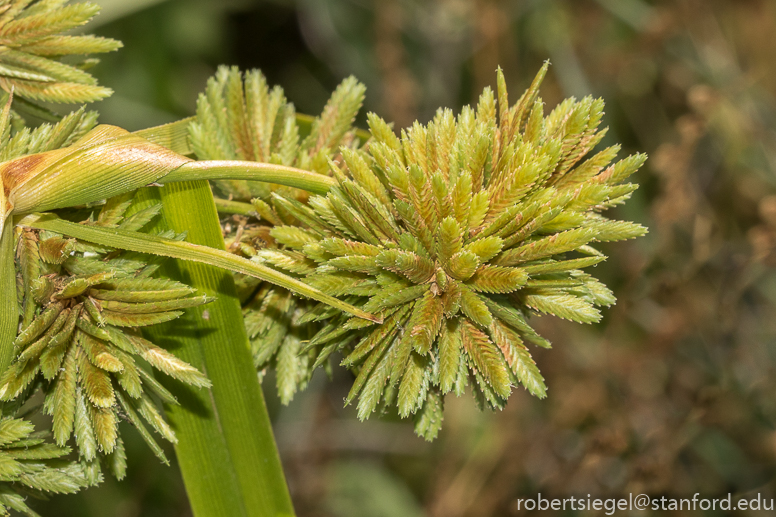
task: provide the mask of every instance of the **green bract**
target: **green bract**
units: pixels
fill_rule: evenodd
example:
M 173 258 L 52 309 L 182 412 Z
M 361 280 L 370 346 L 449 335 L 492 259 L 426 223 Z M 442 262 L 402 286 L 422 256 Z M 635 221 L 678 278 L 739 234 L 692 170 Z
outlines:
M 646 230 L 638 224 L 607 219 L 600 212 L 627 199 L 637 186 L 621 182 L 638 169 L 646 157 L 639 155 L 611 164 L 620 146 L 609 147 L 583 160 L 606 133 L 597 129 L 604 109 L 601 99 L 565 100 L 545 118 L 543 104 L 536 96 L 546 65 L 525 94 L 510 108 L 502 73 L 498 73 L 498 106 L 492 90 L 486 88 L 475 108 L 465 107 L 457 119 L 450 110 L 441 110 L 427 127 L 417 123 L 397 137 L 383 119 L 369 115 L 371 134 L 367 154 L 342 148 L 343 164 L 330 163 L 339 183 L 325 196 L 312 196 L 307 203 L 273 192 L 273 203 L 300 222 L 276 226 L 268 233 L 283 249 L 261 250 L 254 259 L 298 277 L 318 289 L 385 319 L 382 324 L 355 318 L 320 303 L 297 322 L 326 322 L 302 351 L 314 351 L 317 366 L 336 350 L 346 354 L 342 363 L 358 375 L 346 401 L 358 398 L 359 417 L 366 418 L 380 405 L 396 405 L 401 416 L 415 415 L 417 432 L 431 440 L 441 426 L 443 397 L 449 391 L 461 395 L 468 383 L 481 405 L 500 409 L 518 383 L 541 398 L 547 389 L 526 345 L 550 346 L 528 325 L 528 316 L 535 311 L 589 324 L 601 318 L 596 306 L 611 304 L 616 300 L 608 289 L 582 269 L 605 259 L 591 244 L 641 236 Z

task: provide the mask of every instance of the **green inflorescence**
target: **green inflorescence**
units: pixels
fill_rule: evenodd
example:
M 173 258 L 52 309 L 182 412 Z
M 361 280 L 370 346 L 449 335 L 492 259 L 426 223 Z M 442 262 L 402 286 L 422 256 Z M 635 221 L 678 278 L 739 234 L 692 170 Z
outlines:
M 122 418 L 134 425 L 158 457 L 167 463 L 164 453 L 148 430 L 147 425 L 165 439 L 175 443 L 175 435 L 158 408 L 158 402 L 177 404 L 174 396 L 153 378 L 150 367 L 197 388 L 211 385 L 199 371 L 142 337 L 137 329 L 178 318 L 184 309 L 209 303 L 209 298 L 196 295 L 195 290 L 177 282 L 150 277 L 158 269 L 159 261 L 140 254 L 119 251 L 78 241 L 51 232 L 22 229 L 17 247 L 22 313 L 22 329 L 14 343 L 17 352 L 15 360 L 0 380 L 0 400 L 25 399 L 34 393 L 37 385 L 45 395 L 44 411 L 53 417 L 53 434 L 58 445 L 65 445 L 74 434 L 80 457 L 90 466 L 89 481 L 96 482 L 99 478 L 98 454 L 102 454 L 117 477 L 123 477 L 125 469 L 123 445 L 117 428 Z M 132 195 L 113 198 L 103 205 L 96 218 L 87 220 L 85 224 L 136 231 L 149 224 L 161 208 L 158 204 L 128 215 L 132 207 Z
M 510 107 L 504 78 L 499 70 L 497 94 L 486 87 L 475 108 L 465 107 L 457 117 L 449 110 L 440 110 L 428 126 L 417 123 L 397 137 L 389 125 L 374 114 L 369 114 L 370 138 L 364 147 L 343 147 L 328 159 L 339 183 L 326 195 L 300 199 L 284 191 L 272 191 L 257 206 L 272 206 L 273 213 L 258 213 L 273 226 L 252 227 L 247 235 L 269 244 L 249 253 L 253 259 L 298 277 L 313 286 L 383 318 L 383 324 L 358 319 L 319 303 L 293 322 L 298 326 L 312 322 L 322 326 L 306 344 L 290 347 L 294 355 L 307 358 L 301 378 L 309 378 L 309 370 L 326 363 L 335 350 L 345 355 L 342 363 L 357 375 L 346 403 L 358 398 L 358 416 L 364 419 L 380 407 L 396 406 L 401 417 L 414 415 L 417 433 L 432 440 L 440 430 L 444 395 L 450 392 L 461 395 L 469 384 L 480 406 L 502 409 L 514 386 L 521 385 L 536 396 L 544 397 L 547 389 L 527 345 L 550 346 L 528 323 L 530 313 L 548 314 L 583 323 L 597 322 L 601 316 L 597 306 L 610 306 L 616 299 L 606 287 L 583 270 L 606 259 L 592 244 L 639 237 L 647 230 L 638 224 L 606 218 L 601 212 L 628 199 L 637 186 L 623 182 L 643 164 L 645 155 L 635 155 L 613 163 L 620 146 L 613 146 L 587 156 L 607 132 L 599 129 L 604 106 L 602 99 L 567 99 L 546 116 L 537 91 L 548 68 L 544 66 L 528 90 Z M 263 304 L 248 306 L 247 320 L 266 321 L 290 310 L 289 302 L 280 295 L 273 299 L 263 295 Z M 285 345 L 273 342 L 273 353 L 282 358 Z M 241 250 L 246 239 L 233 237 Z

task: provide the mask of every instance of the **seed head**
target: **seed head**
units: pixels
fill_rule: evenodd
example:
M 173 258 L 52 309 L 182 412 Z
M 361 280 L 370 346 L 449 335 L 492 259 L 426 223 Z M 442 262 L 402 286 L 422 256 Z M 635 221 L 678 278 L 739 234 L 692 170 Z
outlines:
M 258 254 L 256 259 L 303 278 L 309 284 L 383 318 L 381 325 L 318 304 L 300 320 L 325 322 L 304 350 L 316 350 L 316 365 L 323 364 L 334 350 L 346 354 L 342 364 L 352 369 L 357 376 L 346 402 L 359 398 L 358 413 L 363 420 L 380 406 L 396 405 L 402 418 L 415 414 L 416 432 L 432 440 L 441 426 L 443 398 L 449 391 L 461 395 L 468 383 L 481 405 L 501 409 L 515 386 L 521 384 L 536 396 L 545 397 L 545 385 L 527 345 L 550 346 L 528 323 L 530 313 L 540 312 L 583 323 L 598 322 L 601 316 L 597 306 L 614 304 L 613 293 L 582 269 L 606 259 L 591 244 L 642 236 L 646 230 L 638 224 L 604 218 L 600 212 L 627 199 L 637 186 L 621 183 L 645 161 L 642 154 L 611 164 L 620 147 L 613 146 L 586 157 L 607 131 L 597 130 L 604 110 L 601 99 L 566 100 L 546 116 L 537 92 L 548 65 L 544 66 L 530 87 L 515 105 L 509 106 L 503 74 L 498 73 L 498 98 L 486 87 L 475 108 L 465 107 L 456 118 L 450 110 L 440 110 L 427 126 L 417 123 L 397 137 L 383 119 L 369 114 L 371 137 L 366 151 L 342 149 L 342 163 L 329 162 L 339 183 L 325 196 L 313 196 L 305 203 L 273 192 L 272 200 L 302 223 L 275 226 L 269 234 L 282 248 Z

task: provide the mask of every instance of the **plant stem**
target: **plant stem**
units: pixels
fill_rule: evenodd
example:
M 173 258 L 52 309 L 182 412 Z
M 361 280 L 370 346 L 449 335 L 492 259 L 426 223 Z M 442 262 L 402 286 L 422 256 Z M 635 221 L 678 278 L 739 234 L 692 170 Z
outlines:
M 174 347 L 173 352 L 208 375 L 213 384 L 209 391 L 175 390 L 182 405 L 169 409 L 168 414 L 178 436 L 176 451 L 194 515 L 198 517 L 249 517 L 290 516 L 294 514 L 267 412 L 249 348 L 240 305 L 231 273 L 200 263 L 168 260 L 161 270 L 163 275 L 185 282 L 206 294 L 218 297 L 214 303 L 187 311 L 185 316 L 172 322 L 154 327 L 146 333 L 156 342 Z M 163 201 L 162 225 L 178 232 L 188 231 L 188 241 L 223 249 L 224 245 L 218 218 L 210 189 L 205 181 L 172 184 L 162 189 L 143 189 L 139 195 L 150 202 Z
M 214 198 L 217 210 L 222 214 L 231 214 L 249 216 L 255 216 L 257 215 L 253 204 L 218 198 Z
M 317 194 L 325 195 L 338 182 L 333 178 L 320 174 L 286 166 L 266 163 L 242 161 L 193 161 L 183 164 L 159 180 L 160 183 L 168 184 L 173 182 L 203 179 L 212 180 L 216 179 L 249 180 L 259 181 L 299 188 Z

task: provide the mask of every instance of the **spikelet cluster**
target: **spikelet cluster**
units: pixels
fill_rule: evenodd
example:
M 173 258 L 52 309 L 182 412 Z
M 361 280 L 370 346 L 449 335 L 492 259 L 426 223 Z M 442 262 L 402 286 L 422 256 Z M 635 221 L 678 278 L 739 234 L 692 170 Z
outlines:
M 46 493 L 75 493 L 86 484 L 82 465 L 62 459 L 71 451 L 66 447 L 60 447 L 47 442 L 48 434 L 44 432 L 35 432 L 32 424 L 27 420 L 5 416 L 8 412 L 6 408 L 0 418 L 0 515 L 5 516 L 10 515 L 11 510 L 33 517 L 38 515 L 27 504 L 27 496 L 44 497 Z
M 60 60 L 63 56 L 82 55 L 108 52 L 121 48 L 121 43 L 115 40 L 100 37 L 80 35 L 62 35 L 62 33 L 85 24 L 99 12 L 99 6 L 89 2 L 67 5 L 67 0 L 1 0 L 0 5 L 0 87 L 7 92 L 14 90 L 19 106 L 39 115 L 46 115 L 45 109 L 28 102 L 82 103 L 95 101 L 109 96 L 113 91 L 98 85 L 94 77 L 85 70 L 95 64 L 98 60 L 85 58 L 76 63 L 65 63 Z
M 276 163 L 325 174 L 330 174 L 329 160 L 341 161 L 340 147 L 356 151 L 361 143 L 352 124 L 363 101 L 365 87 L 352 78 L 346 79 L 335 91 L 320 116 L 313 118 L 299 118 L 280 87 L 270 88 L 260 71 L 252 71 L 242 74 L 235 68 L 221 67 L 198 100 L 197 119 L 190 127 L 191 143 L 199 159 L 220 160 L 241 160 Z M 301 315 L 312 307 L 311 302 L 293 297 L 288 290 L 240 274 L 236 280 L 245 309 L 245 320 L 257 369 L 262 373 L 271 367 L 277 371 L 276 382 L 281 401 L 287 405 L 299 389 L 303 389 L 310 377 L 314 358 L 311 353 L 299 354 L 303 342 L 310 339 L 320 325 L 298 322 Z M 231 200 L 252 202 L 256 217 L 235 216 L 223 220 L 226 249 L 247 257 L 262 257 L 269 260 L 278 246 L 270 232 L 275 225 L 302 224 L 294 215 L 275 203 L 273 193 L 305 203 L 309 194 L 296 189 L 256 181 L 214 181 L 217 192 Z
M 153 378 L 149 366 L 195 386 L 207 386 L 210 382 L 197 370 L 141 337 L 138 328 L 178 317 L 182 309 L 208 303 L 208 298 L 196 295 L 192 289 L 179 283 L 151 278 L 161 259 L 92 245 L 52 233 L 16 228 L 17 293 L 21 316 L 20 331 L 14 343 L 16 358 L 0 379 L 0 400 L 22 404 L 40 389 L 45 395 L 44 410 L 54 417 L 54 436 L 56 443 L 63 447 L 74 433 L 79 454 L 86 466 L 87 481 L 93 485 L 101 476 L 98 455 L 102 454 L 112 472 L 121 478 L 125 470 L 124 450 L 117 425 L 122 418 L 135 425 L 157 455 L 166 462 L 164 454 L 146 426 L 150 427 L 166 439 L 174 441 L 174 435 L 156 407 L 156 401 L 174 404 L 176 399 Z M 0 136 L 0 162 L 67 147 L 87 133 L 95 126 L 97 114 L 81 109 L 64 117 L 56 124 L 43 124 L 32 130 L 25 127 L 15 131 L 8 122 L 9 112 L 6 104 Z M 108 199 L 96 217 L 91 216 L 82 223 L 134 231 L 143 230 L 159 212 L 161 206 L 132 207 L 132 194 Z
M 358 414 L 363 420 L 379 407 L 396 406 L 401 417 L 415 416 L 416 433 L 433 440 L 441 426 L 443 398 L 450 391 L 460 396 L 468 384 L 481 406 L 502 409 L 514 386 L 521 385 L 536 396 L 545 397 L 545 385 L 528 346 L 550 346 L 528 323 L 530 313 L 545 313 L 581 323 L 597 322 L 601 316 L 597 307 L 613 304 L 616 299 L 606 287 L 583 270 L 606 259 L 591 244 L 636 237 L 646 233 L 642 225 L 605 218 L 600 212 L 627 199 L 637 186 L 624 182 L 646 159 L 641 154 L 612 163 L 620 147 L 614 146 L 588 156 L 606 132 L 598 129 L 604 108 L 601 99 L 567 99 L 546 116 L 537 92 L 546 70 L 546 64 L 524 95 L 510 107 L 503 76 L 499 70 L 497 96 L 487 87 L 475 108 L 465 107 L 458 117 L 442 109 L 426 127 L 417 123 L 397 137 L 383 120 L 370 114 L 368 155 L 342 148 L 343 165 L 330 162 L 339 182 L 326 196 L 311 196 L 306 203 L 273 192 L 274 205 L 293 215 L 302 225 L 276 225 L 268 233 L 280 247 L 256 259 L 297 276 L 313 286 L 385 319 L 382 325 L 358 319 L 319 303 L 298 322 L 321 321 L 324 325 L 301 351 L 315 354 L 315 365 L 323 364 L 335 350 L 345 354 L 342 363 L 357 375 L 346 402 L 358 399 Z
M 118 251 L 85 243 L 52 232 L 18 229 L 17 260 L 22 326 L 15 342 L 16 358 L 0 380 L 0 400 L 26 399 L 39 388 L 45 395 L 44 411 L 53 417 L 53 435 L 57 444 L 64 445 L 74 435 L 80 457 L 88 467 L 87 478 L 90 483 L 100 480 L 100 454 L 117 477 L 123 477 L 125 466 L 124 448 L 117 427 L 121 419 L 131 423 L 161 460 L 168 461 L 148 428 L 154 430 L 164 439 L 175 442 L 175 434 L 163 418 L 157 403 L 176 404 L 176 398 L 153 377 L 151 367 L 180 381 L 198 387 L 207 387 L 210 383 L 202 373 L 141 336 L 138 329 L 177 318 L 184 309 L 208 303 L 210 298 L 195 295 L 195 290 L 177 282 L 151 277 L 160 264 L 159 260 L 135 253 Z M 96 218 L 90 217 L 84 224 L 134 231 L 141 231 L 161 210 L 160 204 L 133 211 L 132 196 L 111 198 L 104 204 Z M 177 237 L 168 231 L 168 238 Z

